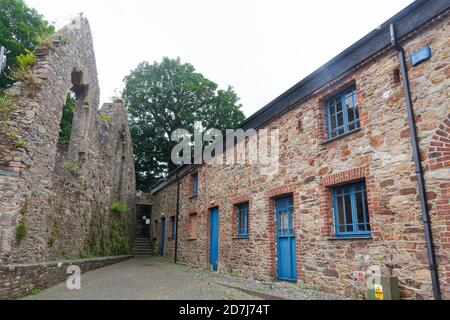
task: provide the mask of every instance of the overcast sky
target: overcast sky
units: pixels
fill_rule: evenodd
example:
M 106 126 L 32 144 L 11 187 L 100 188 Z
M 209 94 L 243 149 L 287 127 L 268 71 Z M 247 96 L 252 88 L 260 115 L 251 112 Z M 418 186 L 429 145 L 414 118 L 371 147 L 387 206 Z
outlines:
M 199 72 L 222 87 L 233 86 L 240 97 L 244 112 L 248 117 L 281 94 L 306 76 L 381 24 L 413 1 L 409 0 L 316 0 L 312 1 L 286 0 L 113 0 L 24 0 L 31 6 L 35 8 L 58 27 L 65 25 L 80 12 L 89 19 L 93 33 L 101 91 L 101 102 L 108 102 L 116 89 L 121 90 L 123 86 L 123 78 L 142 61 L 160 61 L 163 56 L 180 57 L 182 61 L 192 63 Z

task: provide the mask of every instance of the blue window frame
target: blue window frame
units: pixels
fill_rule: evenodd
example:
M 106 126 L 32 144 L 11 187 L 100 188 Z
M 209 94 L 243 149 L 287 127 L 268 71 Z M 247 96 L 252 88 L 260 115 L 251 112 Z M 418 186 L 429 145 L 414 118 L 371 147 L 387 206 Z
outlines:
M 197 196 L 198 194 L 198 173 L 197 173 L 192 176 L 193 180 L 193 187 L 192 194 L 193 196 Z
M 341 92 L 332 98 L 326 101 L 327 122 L 328 128 L 328 138 L 331 139 L 335 138 L 360 128 L 360 119 L 358 105 L 358 100 L 355 87 L 351 88 Z
M 368 207 L 366 187 L 365 182 L 363 181 L 333 188 L 333 202 L 335 218 L 336 234 L 337 237 L 347 237 L 370 236 L 371 234 L 370 220 L 368 212 Z
M 238 237 L 248 237 L 249 235 L 249 226 L 248 221 L 249 221 L 248 217 L 249 209 L 248 203 L 244 203 L 237 206 L 238 212 L 238 217 L 237 215 L 238 221 Z
M 170 219 L 171 223 L 171 238 L 174 239 L 175 239 L 176 229 L 176 219 L 175 217 L 171 217 Z

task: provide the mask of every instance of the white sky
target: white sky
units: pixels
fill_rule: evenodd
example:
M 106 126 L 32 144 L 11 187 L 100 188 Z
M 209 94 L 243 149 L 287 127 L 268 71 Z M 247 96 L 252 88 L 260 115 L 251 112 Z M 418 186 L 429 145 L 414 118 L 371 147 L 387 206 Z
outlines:
M 249 116 L 267 104 L 306 76 L 414 1 L 410 0 L 318 0 L 311 1 L 291 0 L 121 0 L 24 0 L 31 6 L 35 8 L 58 27 L 65 25 L 80 12 L 89 19 L 93 33 L 101 91 L 101 102 L 108 102 L 116 89 L 123 89 L 123 78 L 142 61 L 159 61 L 165 56 L 175 58 L 179 56 L 183 62 L 188 62 L 194 65 L 198 71 L 221 87 L 233 86 L 240 97 L 244 113 Z

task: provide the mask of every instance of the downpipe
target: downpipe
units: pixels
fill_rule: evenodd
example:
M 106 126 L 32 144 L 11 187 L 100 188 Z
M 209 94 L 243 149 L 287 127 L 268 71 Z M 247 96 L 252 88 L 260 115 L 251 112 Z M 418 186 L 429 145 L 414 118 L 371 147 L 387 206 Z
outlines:
M 176 265 L 178 258 L 178 241 L 179 225 L 178 220 L 179 222 L 180 204 L 180 181 L 179 172 L 180 168 L 177 168 L 176 174 L 177 186 L 177 190 L 176 209 L 175 228 L 175 241 L 174 258 L 174 262 Z
M 425 182 L 418 144 L 417 130 L 409 82 L 404 50 L 398 42 L 396 31 L 394 24 L 390 25 L 391 42 L 392 46 L 398 53 L 402 78 L 402 82 L 406 104 L 412 147 L 419 193 L 425 237 L 429 266 L 431 274 L 432 286 L 435 300 L 441 300 L 441 296 L 438 271 L 432 234 L 431 224 L 427 201 Z

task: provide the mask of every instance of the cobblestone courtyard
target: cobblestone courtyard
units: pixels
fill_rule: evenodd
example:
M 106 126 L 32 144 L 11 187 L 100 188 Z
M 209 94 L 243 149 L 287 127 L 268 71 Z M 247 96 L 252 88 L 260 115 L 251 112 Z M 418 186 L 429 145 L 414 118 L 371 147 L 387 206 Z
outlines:
M 251 281 L 231 276 L 214 273 L 207 270 L 194 268 L 182 265 L 176 265 L 158 258 L 137 258 L 124 262 L 83 274 L 81 278 L 81 290 L 68 290 L 64 282 L 37 295 L 24 298 L 30 300 L 163 300 L 182 300 L 186 299 L 203 300 L 250 300 L 287 299 L 310 300 L 316 299 L 323 300 L 331 300 L 342 299 L 342 297 L 328 294 L 319 291 L 303 289 L 294 284 L 280 282 L 266 283 Z

